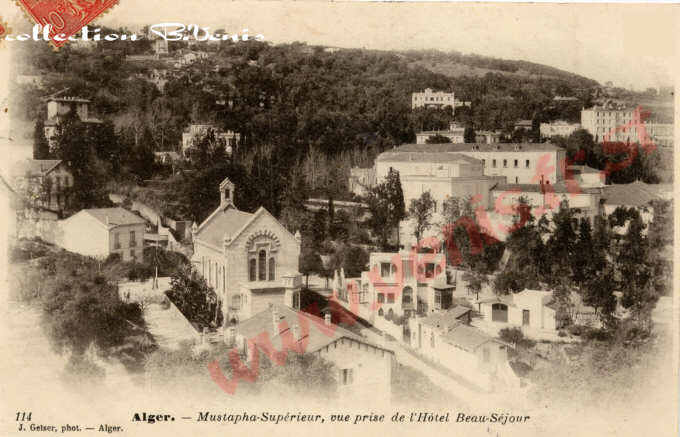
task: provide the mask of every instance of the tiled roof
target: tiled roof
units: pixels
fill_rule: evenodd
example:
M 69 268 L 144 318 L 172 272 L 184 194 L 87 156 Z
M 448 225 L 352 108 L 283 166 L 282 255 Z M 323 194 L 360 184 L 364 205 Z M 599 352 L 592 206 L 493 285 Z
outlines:
M 25 159 L 27 160 L 18 161 L 12 168 L 11 172 L 12 176 L 17 176 L 22 177 L 27 175 L 32 176 L 42 176 L 48 173 L 63 161 L 59 160 L 47 160 Z
M 462 322 L 457 319 L 472 310 L 468 308 L 458 305 L 446 311 L 432 314 L 420 320 L 420 323 L 423 324 L 440 329 L 445 332 L 451 329 L 455 326 Z
M 640 207 L 648 204 L 654 200 L 658 200 L 663 198 L 661 194 L 666 187 L 637 181 L 629 184 L 620 184 L 608 185 L 603 188 L 603 198 L 605 204 L 614 205 L 620 205 Z
M 105 225 L 117 225 L 140 224 L 146 223 L 144 219 L 136 215 L 131 212 L 119 207 L 109 208 L 87 209 L 80 211 L 89 214 Z
M 314 352 L 342 338 L 346 338 L 381 349 L 391 352 L 390 350 L 377 345 L 358 335 L 336 325 L 326 327 L 324 319 L 305 312 L 295 310 L 287 306 L 279 304 L 274 304 L 269 308 L 240 323 L 237 327 L 238 334 L 242 335 L 247 339 L 254 339 L 263 334 L 267 335 L 274 347 L 281 351 L 282 343 L 281 334 L 285 334 L 288 330 L 292 330 L 294 325 L 300 326 L 300 332 L 307 335 L 300 340 L 302 344 L 307 343 L 303 350 L 308 353 Z M 274 308 L 278 315 L 278 328 L 274 330 L 273 315 Z M 309 325 L 309 333 L 302 332 L 303 326 Z
M 428 151 L 426 154 L 421 151 L 410 152 L 400 151 L 397 148 L 397 151 L 382 152 L 377 159 L 378 161 L 389 162 L 407 162 L 411 161 L 416 162 L 448 162 L 471 163 L 481 165 L 481 161 L 459 153 L 445 152 L 438 152 Z
M 465 350 L 472 351 L 476 350 L 481 345 L 494 340 L 494 338 L 489 336 L 477 328 L 463 324 L 459 324 L 450 331 L 444 334 L 443 337 L 444 341 L 456 346 L 460 347 Z
M 251 220 L 253 214 L 241 211 L 233 207 L 228 207 L 217 211 L 203 223 L 197 235 L 197 240 L 203 241 L 217 247 L 222 247 L 225 234 L 228 233 L 233 239 L 237 232 Z
M 402 145 L 383 153 L 413 152 L 428 153 L 449 153 L 472 152 L 492 152 L 496 151 L 505 152 L 543 151 L 548 152 L 565 150 L 551 143 L 442 143 L 440 144 L 408 144 Z
M 573 187 L 570 187 L 564 180 L 554 184 L 546 184 L 545 187 L 546 192 L 559 193 L 572 193 L 576 194 L 583 193 L 595 193 L 599 190 L 597 188 L 581 187 L 578 181 L 574 180 Z M 499 184 L 493 188 L 493 191 L 501 192 L 538 193 L 542 193 L 542 188 L 540 184 Z

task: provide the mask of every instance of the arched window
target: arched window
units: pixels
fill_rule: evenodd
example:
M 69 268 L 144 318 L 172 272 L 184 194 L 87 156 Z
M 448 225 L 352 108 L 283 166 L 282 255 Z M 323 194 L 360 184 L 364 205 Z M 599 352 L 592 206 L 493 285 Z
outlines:
M 263 281 L 267 280 L 266 273 L 266 251 L 262 250 L 261 250 L 258 255 L 258 280 Z
M 256 263 L 257 263 L 256 259 L 253 258 L 249 260 L 249 280 L 251 281 L 255 281 L 256 279 Z
M 378 311 L 378 315 L 381 316 L 385 315 L 384 314 L 384 312 L 382 308 L 381 307 Z
M 413 289 L 409 286 L 408 286 L 403 289 L 402 296 L 402 304 L 412 304 L 413 300 Z
M 275 260 L 274 258 L 270 258 L 269 260 L 268 273 L 269 281 L 274 281 L 275 279 Z

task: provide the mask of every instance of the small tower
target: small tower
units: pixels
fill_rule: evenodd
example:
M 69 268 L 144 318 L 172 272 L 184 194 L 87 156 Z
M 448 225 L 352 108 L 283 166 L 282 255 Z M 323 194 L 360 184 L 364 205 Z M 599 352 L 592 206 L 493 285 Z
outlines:
M 227 177 L 219 184 L 220 196 L 220 208 L 225 209 L 231 206 L 235 207 L 233 199 L 235 186 Z

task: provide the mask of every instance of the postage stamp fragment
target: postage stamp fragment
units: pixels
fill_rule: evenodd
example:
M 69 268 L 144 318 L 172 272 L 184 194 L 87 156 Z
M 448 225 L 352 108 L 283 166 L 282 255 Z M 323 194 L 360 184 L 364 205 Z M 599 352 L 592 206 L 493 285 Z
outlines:
M 83 27 L 118 3 L 118 0 L 15 0 L 36 23 L 45 26 L 50 26 L 49 37 L 50 41 L 56 48 L 60 48 L 67 42 L 69 37 L 80 31 Z

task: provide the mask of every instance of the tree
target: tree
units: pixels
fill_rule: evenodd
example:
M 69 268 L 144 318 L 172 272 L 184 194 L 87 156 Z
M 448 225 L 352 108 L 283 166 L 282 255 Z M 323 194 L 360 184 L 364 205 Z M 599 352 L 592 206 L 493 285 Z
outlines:
M 299 272 L 305 276 L 306 282 L 306 288 L 309 288 L 309 275 L 315 273 L 322 275 L 324 269 L 322 260 L 319 254 L 315 251 L 309 248 L 306 248 L 301 251 L 299 265 Z
M 434 144 L 451 143 L 451 139 L 448 137 L 444 136 L 440 134 L 436 134 L 436 135 L 429 136 L 426 140 L 426 144 Z
M 409 208 L 409 216 L 414 222 L 414 235 L 417 242 L 420 242 L 424 232 L 431 227 L 431 220 L 435 203 L 431 196 L 430 192 L 426 191 L 417 199 L 412 199 Z
M 476 143 L 476 134 L 474 128 L 470 127 L 466 127 L 464 130 L 464 142 L 467 143 Z
M 367 223 L 371 229 L 379 238 L 380 245 L 384 250 L 388 250 L 388 245 L 390 236 L 399 223 L 406 215 L 403 194 L 398 171 L 390 169 L 386 179 L 369 191 L 366 201 L 369 207 L 369 211 L 371 216 Z
M 49 159 L 50 155 L 49 145 L 48 141 L 45 136 L 44 127 L 44 122 L 42 118 L 38 118 L 35 123 L 34 134 L 33 155 L 33 159 L 41 159 L 39 160 Z

